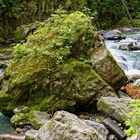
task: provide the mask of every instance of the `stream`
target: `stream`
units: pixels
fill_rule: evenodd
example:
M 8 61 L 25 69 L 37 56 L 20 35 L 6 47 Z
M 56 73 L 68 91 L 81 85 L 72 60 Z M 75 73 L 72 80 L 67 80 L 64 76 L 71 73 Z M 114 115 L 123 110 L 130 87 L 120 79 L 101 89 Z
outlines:
M 105 42 L 107 47 L 110 51 L 118 63 L 124 71 L 125 73 L 128 77 L 132 75 L 137 75 L 139 74 L 140 76 L 140 50 L 134 51 L 124 50 L 120 50 L 119 47 L 120 45 L 129 43 L 134 42 L 138 43 L 140 46 L 140 31 L 135 31 L 137 32 L 131 32 L 124 34 L 126 37 L 127 38 L 119 41 L 115 41 L 107 40 Z

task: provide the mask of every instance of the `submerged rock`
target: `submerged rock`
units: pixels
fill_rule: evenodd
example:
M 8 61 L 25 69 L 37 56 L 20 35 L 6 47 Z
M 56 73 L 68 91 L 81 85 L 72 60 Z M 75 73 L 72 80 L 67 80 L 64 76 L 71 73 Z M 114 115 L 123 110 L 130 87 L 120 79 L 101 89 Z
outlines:
M 38 139 L 43 140 L 54 140 L 52 139 L 59 140 L 67 140 L 65 139 L 74 140 L 105 140 L 99 132 L 92 127 L 86 124 L 87 123 L 81 120 L 76 116 L 70 113 L 63 111 L 59 111 L 55 113 L 52 119 L 41 127 L 38 132 Z
M 102 98 L 98 101 L 97 106 L 98 110 L 102 112 L 108 116 L 112 117 L 120 122 L 124 122 L 128 117 L 129 119 L 129 116 L 128 112 L 130 112 L 132 107 L 130 105 L 130 99 L 120 98 L 108 97 L 104 97 Z
M 136 42 L 132 42 L 128 44 L 124 43 L 125 44 L 120 44 L 119 49 L 122 50 L 135 51 L 140 50 L 140 44 Z

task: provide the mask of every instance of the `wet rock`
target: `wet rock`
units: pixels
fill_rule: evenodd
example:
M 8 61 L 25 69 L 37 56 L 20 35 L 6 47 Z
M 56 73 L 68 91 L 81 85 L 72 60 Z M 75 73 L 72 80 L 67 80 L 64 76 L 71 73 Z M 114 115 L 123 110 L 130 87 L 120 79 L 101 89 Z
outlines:
M 121 44 L 119 47 L 120 50 L 124 50 L 133 51 L 140 50 L 140 44 L 136 42 L 132 42 L 128 44 Z
M 25 136 L 24 135 L 20 135 L 6 134 L 2 134 L 4 135 L 0 135 L 0 140 L 25 140 Z
M 96 130 L 99 132 L 97 133 L 100 133 L 103 137 L 105 140 L 106 140 L 109 132 L 108 131 L 104 125 L 93 121 L 88 120 L 84 120 L 88 126 L 90 126 Z
M 79 119 L 78 118 L 78 117 L 70 113 L 63 111 L 59 111 L 55 113 L 52 119 L 41 127 L 38 132 L 38 139 L 45 140 L 54 140 L 52 139 L 59 140 L 67 140 L 65 139 L 74 140 L 105 140 L 99 132 L 92 127 L 86 124 L 87 123 Z
M 28 131 L 25 133 L 26 140 L 37 140 L 38 132 L 39 131 L 35 130 L 32 129 Z
M 113 30 L 115 31 L 109 31 L 105 33 L 104 33 L 103 37 L 105 38 L 103 39 L 110 40 L 119 40 L 127 38 L 123 36 L 120 34 L 120 32 Z
M 97 106 L 98 110 L 102 112 L 108 116 L 112 117 L 120 122 L 124 122 L 126 118 L 129 118 L 129 114 L 128 113 L 131 109 L 130 103 L 130 99 L 119 98 L 109 97 L 103 97 L 98 101 Z
M 114 121 L 109 118 L 108 118 L 104 120 L 103 124 L 111 131 L 119 138 L 122 140 L 125 138 L 126 138 L 126 136 L 123 132 Z
M 94 49 L 93 47 L 90 51 L 91 59 L 91 61 L 94 67 L 94 68 L 99 75 L 108 83 L 115 88 L 119 88 L 121 84 L 122 85 L 125 84 L 127 82 L 127 78 L 124 72 L 116 62 L 111 54 L 106 48 L 103 38 L 100 36 L 98 36 L 97 33 L 94 37 L 94 44 L 95 42 Z

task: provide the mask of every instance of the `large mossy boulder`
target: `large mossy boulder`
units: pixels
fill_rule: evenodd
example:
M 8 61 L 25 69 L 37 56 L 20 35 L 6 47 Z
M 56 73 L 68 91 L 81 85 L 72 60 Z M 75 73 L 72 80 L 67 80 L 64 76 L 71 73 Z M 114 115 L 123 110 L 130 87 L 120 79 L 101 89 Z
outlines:
M 34 110 L 38 110 L 50 112 L 55 111 L 62 109 L 71 111 L 75 111 L 76 108 L 80 106 L 92 105 L 96 106 L 95 103 L 96 97 L 105 96 L 116 96 L 114 91 L 111 86 L 108 85 L 92 67 L 90 56 L 89 54 L 90 50 L 98 47 L 95 40 L 93 39 L 95 34 L 94 29 L 89 18 L 80 12 L 75 12 L 68 15 L 64 12 L 54 15 L 48 20 L 47 25 L 37 30 L 34 34 L 29 36 L 26 43 L 16 45 L 14 51 L 15 57 L 12 63 L 8 67 L 1 81 L 0 105 L 0 109 L 3 113 L 7 114 L 11 113 L 13 109 L 21 105 L 25 105 Z M 115 66 L 116 62 L 110 55 L 109 58 L 113 60 Z M 119 69 L 118 64 L 116 69 Z

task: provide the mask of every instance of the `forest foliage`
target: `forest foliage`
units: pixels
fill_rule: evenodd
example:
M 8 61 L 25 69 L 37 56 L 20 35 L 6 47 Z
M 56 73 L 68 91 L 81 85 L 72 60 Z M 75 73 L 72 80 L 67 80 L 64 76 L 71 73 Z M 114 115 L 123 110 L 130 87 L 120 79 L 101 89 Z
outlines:
M 5 17 L 6 18 L 15 18 L 19 20 L 26 20 L 21 22 L 30 21 L 32 16 L 33 17 L 32 21 L 37 19 L 42 20 L 49 16 L 60 6 L 69 11 L 74 11 L 78 10 L 83 12 L 89 16 L 92 17 L 98 28 L 104 28 L 109 27 L 115 24 L 120 21 L 123 17 L 127 17 L 127 15 L 123 6 L 121 0 L 62 0 L 34 0 L 29 0 L 31 1 L 25 0 L 0 0 L 0 15 Z M 140 18 L 140 8 L 139 10 L 140 1 L 138 0 L 125 0 L 125 2 L 133 18 Z

